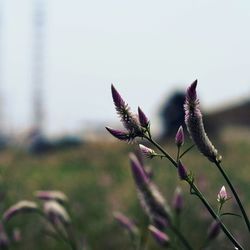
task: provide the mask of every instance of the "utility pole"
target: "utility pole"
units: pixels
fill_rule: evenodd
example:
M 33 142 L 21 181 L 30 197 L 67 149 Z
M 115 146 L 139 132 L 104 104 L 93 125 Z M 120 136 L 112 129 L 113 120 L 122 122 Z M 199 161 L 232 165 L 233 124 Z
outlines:
M 44 55 L 45 45 L 44 41 L 45 11 L 45 0 L 34 0 L 34 9 L 33 24 L 34 32 L 33 36 L 34 40 L 33 55 L 33 70 L 32 74 L 33 88 L 33 123 L 35 128 L 39 134 L 43 134 L 44 124 L 44 102 L 43 98 L 44 76 Z

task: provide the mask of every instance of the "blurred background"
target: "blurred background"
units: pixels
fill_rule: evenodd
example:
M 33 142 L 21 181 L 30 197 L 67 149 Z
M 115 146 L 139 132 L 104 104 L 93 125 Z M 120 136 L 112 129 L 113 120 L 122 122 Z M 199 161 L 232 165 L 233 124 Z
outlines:
M 140 210 L 128 167 L 127 153 L 132 150 L 130 146 L 116 142 L 106 133 L 105 126 L 120 127 L 111 98 L 110 85 L 113 83 L 134 111 L 140 106 L 150 119 L 155 136 L 164 143 L 172 144 L 175 132 L 183 121 L 183 110 L 184 92 L 189 84 L 198 78 L 198 93 L 204 114 L 205 124 L 208 132 L 221 148 L 223 157 L 237 179 L 240 190 L 249 190 L 249 174 L 246 170 L 250 160 L 248 154 L 250 147 L 250 57 L 248 25 L 250 21 L 250 1 L 197 1 L 115 1 L 21 0 L 0 0 L 0 121 L 1 171 L 2 199 L 6 201 L 1 205 L 3 210 L 17 200 L 25 198 L 32 199 L 32 193 L 37 189 L 61 189 L 71 198 L 76 226 L 91 249 L 128 249 L 129 245 L 126 236 L 117 235 L 112 243 L 109 239 L 118 230 L 112 219 L 112 211 L 116 209 L 138 216 Z M 178 182 L 178 177 L 173 181 L 167 174 L 158 178 L 167 197 L 171 196 Z M 28 241 L 24 232 L 23 241 L 16 249 L 38 249 L 33 239 L 39 239 L 39 233 L 35 231 Z M 53 246 L 53 249 L 63 249 L 49 240 L 41 243 L 41 249 Z M 215 184 L 211 188 L 215 195 L 220 186 L 216 176 L 212 176 Z M 195 149 L 192 157 L 197 157 L 197 164 L 203 161 Z M 16 223 L 28 231 L 21 219 Z M 244 199 L 250 204 L 249 196 L 245 195 Z M 174 146 L 168 145 L 171 151 L 175 152 Z M 203 171 L 200 178 L 207 178 Z M 169 185 L 165 186 L 166 180 L 170 178 Z M 124 199 L 120 198 L 120 193 L 124 193 Z M 235 174 L 235 165 L 239 171 Z M 205 165 L 210 165 L 203 159 Z

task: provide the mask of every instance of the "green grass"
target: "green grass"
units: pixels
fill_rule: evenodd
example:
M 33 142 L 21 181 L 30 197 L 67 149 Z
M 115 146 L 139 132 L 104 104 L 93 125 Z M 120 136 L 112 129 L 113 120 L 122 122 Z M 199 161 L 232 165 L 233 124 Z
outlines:
M 113 221 L 112 211 L 117 210 L 121 211 L 137 221 L 141 225 L 145 224 L 145 217 L 138 202 L 135 187 L 131 176 L 128 158 L 128 152 L 137 147 L 119 142 L 115 143 L 103 143 L 87 144 L 80 148 L 57 152 L 38 157 L 33 157 L 23 152 L 12 150 L 0 152 L 0 207 L 2 212 L 15 202 L 24 199 L 35 200 L 33 194 L 35 190 L 60 190 L 66 193 L 70 200 L 70 211 L 77 237 L 82 241 L 86 241 L 89 249 L 106 249 L 113 250 L 132 249 L 130 243 L 128 235 Z M 173 193 L 178 184 L 183 188 L 185 197 L 185 208 L 183 212 L 181 225 L 184 232 L 196 249 L 200 247 L 206 236 L 206 231 L 211 219 L 197 199 L 189 194 L 187 185 L 179 181 L 174 168 L 164 158 L 145 162 L 153 168 L 155 180 L 170 204 Z M 235 141 L 224 146 L 222 142 L 220 152 L 223 156 L 223 165 L 232 179 L 239 192 L 248 213 L 250 215 L 250 142 Z M 17 227 L 21 229 L 22 235 L 22 242 L 13 245 L 12 249 L 34 249 L 38 250 L 51 249 L 59 250 L 68 249 L 66 245 L 44 235 L 43 231 L 46 227 L 42 221 L 35 215 L 28 214 L 14 218 L 7 226 L 8 232 Z M 218 191 L 224 183 L 216 168 L 194 149 L 184 158 L 184 162 L 188 169 L 195 173 L 196 179 L 212 204 L 216 207 L 216 200 Z M 240 234 L 241 239 L 247 238 L 246 232 L 246 228 L 239 218 L 224 219 L 230 225 L 236 235 Z M 227 239 L 221 234 L 214 244 L 220 243 L 222 250 L 231 246 Z M 232 199 L 226 209 L 239 213 Z M 159 249 L 153 240 L 149 237 L 150 249 Z M 168 151 L 175 155 L 175 148 L 167 145 Z

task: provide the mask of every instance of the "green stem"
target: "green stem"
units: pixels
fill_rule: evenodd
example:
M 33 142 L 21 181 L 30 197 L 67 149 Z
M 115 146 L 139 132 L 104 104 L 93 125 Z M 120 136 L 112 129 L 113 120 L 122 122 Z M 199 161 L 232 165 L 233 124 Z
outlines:
M 250 232 L 250 222 L 248 217 L 241 202 L 239 197 L 230 180 L 226 173 L 220 164 L 221 163 L 216 162 L 215 163 L 218 168 L 220 172 L 223 176 L 231 190 L 238 204 L 243 216 L 249 232 Z
M 244 249 L 237 241 L 234 237 L 229 231 L 225 225 L 217 215 L 206 199 L 199 190 L 197 186 L 193 183 L 195 182 L 191 182 L 188 180 L 186 180 L 190 186 L 195 192 L 197 196 L 201 201 L 207 209 L 213 218 L 219 222 L 223 231 L 231 242 L 239 249 L 242 250 Z M 144 137 L 149 141 L 163 153 L 170 161 L 177 169 L 178 167 L 178 165 L 176 161 L 156 142 L 153 139 L 146 136 Z

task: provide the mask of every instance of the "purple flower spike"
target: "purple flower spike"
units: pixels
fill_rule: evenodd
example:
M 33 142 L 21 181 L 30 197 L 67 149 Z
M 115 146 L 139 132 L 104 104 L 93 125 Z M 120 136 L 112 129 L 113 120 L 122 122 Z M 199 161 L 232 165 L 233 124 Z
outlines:
M 179 147 L 181 147 L 184 143 L 184 133 L 183 128 L 184 127 L 180 126 L 176 134 L 175 141 L 176 145 Z
M 139 187 L 143 187 L 147 185 L 149 181 L 149 177 L 147 176 L 143 167 L 139 162 L 137 158 L 134 154 L 130 153 L 132 154 L 129 155 L 131 164 L 131 168 L 133 175 L 134 179 L 136 183 Z
M 169 236 L 165 233 L 161 231 L 155 227 L 151 225 L 149 227 L 149 231 L 150 231 L 154 239 L 162 246 L 169 246 L 170 242 Z
M 114 218 L 118 221 L 120 225 L 131 233 L 134 234 L 138 234 L 139 231 L 136 225 L 133 221 L 123 214 L 119 212 L 114 212 L 113 214 Z
M 9 249 L 9 247 L 10 243 L 7 235 L 5 231 L 4 227 L 2 223 L 0 223 L 0 249 Z
M 130 140 L 134 139 L 133 135 L 126 131 L 118 130 L 107 127 L 106 126 L 107 131 L 116 138 L 120 140 L 129 142 Z
M 183 198 L 182 191 L 180 187 L 177 187 L 175 191 L 172 204 L 177 214 L 181 214 L 180 213 L 183 209 Z
M 217 221 L 213 221 L 210 226 L 208 230 L 208 234 L 207 232 L 208 238 L 209 240 L 213 240 L 214 239 L 219 235 L 221 227 L 220 228 L 220 223 Z
M 197 95 L 196 91 L 197 83 L 199 81 L 195 80 L 187 89 L 187 98 L 191 101 L 195 101 L 197 99 Z
M 126 105 L 125 101 L 124 101 L 119 93 L 116 89 L 112 83 L 111 87 L 112 97 L 115 105 L 117 109 L 120 109 L 126 106 Z
M 154 150 L 145 146 L 141 144 L 139 144 L 139 147 L 141 152 L 144 156 L 148 158 L 152 158 L 157 155 Z
M 185 180 L 189 177 L 188 176 L 186 169 L 182 163 L 180 162 L 179 161 L 178 168 L 178 173 L 181 180 Z
M 143 111 L 142 111 L 140 107 L 138 107 L 138 115 L 140 124 L 143 128 L 148 129 L 149 127 L 149 121 L 147 117 Z

